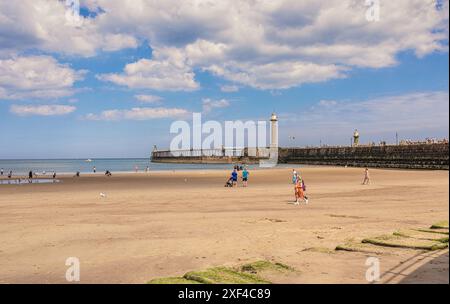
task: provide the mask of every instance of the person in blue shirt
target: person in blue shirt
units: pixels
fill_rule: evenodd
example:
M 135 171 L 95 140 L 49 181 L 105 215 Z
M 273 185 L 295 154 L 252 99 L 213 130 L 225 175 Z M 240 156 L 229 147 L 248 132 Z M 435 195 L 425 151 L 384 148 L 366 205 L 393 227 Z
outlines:
M 249 173 L 247 169 L 248 168 L 244 168 L 242 172 L 243 187 L 247 187 L 248 183 L 248 179 Z
M 234 169 L 231 175 L 233 186 L 233 187 L 237 185 L 238 175 L 237 171 L 238 170 Z

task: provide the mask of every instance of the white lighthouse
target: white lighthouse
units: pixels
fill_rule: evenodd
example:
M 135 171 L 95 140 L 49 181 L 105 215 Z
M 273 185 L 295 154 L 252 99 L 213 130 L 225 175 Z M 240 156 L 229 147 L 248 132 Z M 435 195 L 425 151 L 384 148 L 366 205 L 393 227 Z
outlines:
M 271 135 L 270 144 L 270 148 L 278 148 L 278 122 L 277 115 L 274 113 L 272 113 L 270 121 L 271 123 Z

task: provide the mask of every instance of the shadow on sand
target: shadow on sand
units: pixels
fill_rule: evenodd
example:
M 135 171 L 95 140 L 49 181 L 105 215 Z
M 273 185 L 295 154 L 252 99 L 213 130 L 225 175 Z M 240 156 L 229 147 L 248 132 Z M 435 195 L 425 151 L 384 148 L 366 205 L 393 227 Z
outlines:
M 449 284 L 449 251 L 447 250 L 440 253 L 435 257 L 424 264 L 415 270 L 400 281 L 401 284 L 407 284 L 428 283 Z
M 403 263 L 387 271 L 383 276 L 389 278 L 383 282 L 385 283 L 416 284 L 427 284 L 431 283 L 438 284 L 449 284 L 449 251 L 447 250 L 435 252 L 420 253 L 403 262 Z

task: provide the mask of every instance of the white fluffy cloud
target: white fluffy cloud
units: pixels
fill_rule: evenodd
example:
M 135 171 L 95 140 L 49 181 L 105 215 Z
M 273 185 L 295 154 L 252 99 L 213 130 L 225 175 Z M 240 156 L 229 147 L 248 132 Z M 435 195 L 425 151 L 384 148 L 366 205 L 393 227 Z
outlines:
M 229 93 L 237 92 L 239 91 L 239 87 L 235 85 L 222 85 L 224 86 L 220 86 L 222 87 L 220 88 L 222 92 Z
M 133 96 L 141 103 L 152 104 L 158 104 L 162 102 L 163 98 L 159 96 L 151 95 L 146 95 L 140 94 L 142 95 L 137 95 Z
M 108 12 L 99 20 L 100 27 L 107 28 L 114 24 L 126 29 L 133 30 L 135 34 L 149 40 L 152 47 L 161 54 L 169 50 L 177 49 L 184 63 L 178 74 L 184 75 L 198 69 L 209 71 L 232 82 L 262 89 L 284 89 L 310 82 L 324 81 L 345 76 L 346 71 L 359 67 L 382 68 L 397 64 L 396 56 L 399 52 L 411 50 L 421 57 L 436 51 L 447 51 L 448 31 L 448 1 L 442 2 L 442 8 L 438 9 L 433 1 L 413 0 L 381 1 L 380 22 L 369 22 L 366 18 L 367 8 L 364 0 L 299 1 L 295 0 L 273 1 L 264 0 L 228 1 L 193 0 L 181 1 L 171 0 L 159 2 L 142 0 L 132 5 L 124 5 L 122 1 L 114 0 L 89 0 L 91 7 L 100 7 Z M 160 77 L 158 69 L 149 66 L 142 78 Z M 140 82 L 128 76 L 129 83 Z M 125 84 L 122 77 L 115 82 Z M 154 86 L 153 79 L 147 86 Z M 136 62 L 141 66 L 148 62 Z M 150 61 L 155 65 L 161 61 Z
M 154 53 L 154 58 L 150 60 L 148 59 L 142 59 L 134 63 L 127 64 L 122 74 L 113 73 L 109 74 L 97 75 L 98 79 L 112 82 L 116 84 L 126 86 L 130 88 L 149 89 L 169 91 L 178 91 L 182 90 L 189 91 L 198 89 L 199 85 L 194 78 L 195 75 L 190 66 L 186 62 L 186 58 L 178 50 L 170 49 L 165 49 L 161 51 L 157 49 Z
M 99 114 L 91 113 L 85 116 L 85 119 L 90 120 L 116 121 L 121 120 L 148 120 L 166 118 L 183 118 L 188 116 L 190 112 L 184 109 L 176 108 L 161 108 L 163 107 L 155 108 L 137 107 L 130 109 L 119 109 L 107 110 L 103 111 Z
M 204 98 L 202 101 L 203 113 L 208 114 L 206 113 L 210 113 L 213 109 L 218 108 L 225 108 L 230 106 L 230 102 L 229 101 L 225 99 L 215 100 L 208 98 Z
M 22 116 L 57 116 L 69 114 L 75 111 L 77 107 L 66 105 L 12 105 L 10 108 L 10 112 L 17 115 Z
M 30 56 L 26 57 L 15 57 L 11 59 L 0 60 L 0 99 L 48 98 L 57 98 L 71 95 L 74 91 L 73 86 L 75 82 L 83 78 L 84 71 L 75 71 L 67 65 L 58 63 L 54 58 L 47 56 Z
M 79 25 L 68 18 L 68 11 L 65 5 L 66 1 L 50 0 L 22 0 L 20 1 L 0 1 L 0 54 L 5 56 L 32 49 L 37 49 L 49 52 L 57 52 L 71 55 L 92 56 L 96 54 L 98 50 L 112 51 L 130 47 L 134 49 L 138 44 L 137 39 L 133 36 L 111 29 L 103 29 L 99 27 L 99 18 L 84 18 L 80 16 L 82 23 Z
M 229 81 L 261 89 L 284 89 L 310 82 L 324 81 L 345 76 L 348 70 L 361 67 L 380 68 L 396 65 L 396 55 L 404 51 L 412 51 L 419 57 L 438 51 L 448 51 L 448 33 L 449 1 L 440 1 L 440 9 L 435 1 L 411 0 L 380 1 L 380 19 L 377 23 L 366 20 L 365 0 L 331 0 L 327 1 L 305 0 L 245 0 L 241 1 L 183 0 L 154 1 L 150 0 L 125 1 L 119 0 L 85 0 L 80 2 L 97 14 L 85 19 L 80 27 L 66 23 L 64 1 L 24 0 L 0 2 L 0 55 L 31 49 L 87 56 L 95 55 L 100 50 L 109 51 L 138 46 L 138 41 L 148 41 L 154 52 L 152 58 L 144 59 L 128 64 L 122 73 L 99 75 L 100 79 L 131 88 L 141 88 L 161 90 L 196 90 L 199 86 L 195 79 L 195 70 L 210 71 Z

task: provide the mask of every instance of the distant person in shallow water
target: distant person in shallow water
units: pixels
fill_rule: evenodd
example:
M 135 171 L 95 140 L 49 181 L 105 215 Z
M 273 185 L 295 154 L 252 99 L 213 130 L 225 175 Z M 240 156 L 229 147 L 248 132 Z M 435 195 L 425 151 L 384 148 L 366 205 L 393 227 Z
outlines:
M 93 169 L 93 173 L 96 173 L 96 167 L 94 165 Z
M 33 177 L 33 172 L 30 170 L 28 175 L 29 179 L 32 179 Z
M 4 170 L 5 169 L 1 168 L 0 173 L 1 176 L 3 176 L 4 172 Z
M 106 170 L 105 175 L 106 176 L 110 177 L 111 176 L 112 176 L 111 172 L 108 170 Z
M 370 184 L 370 178 L 369 169 L 367 168 L 365 168 L 364 178 L 362 184 L 362 185 L 366 185 Z

